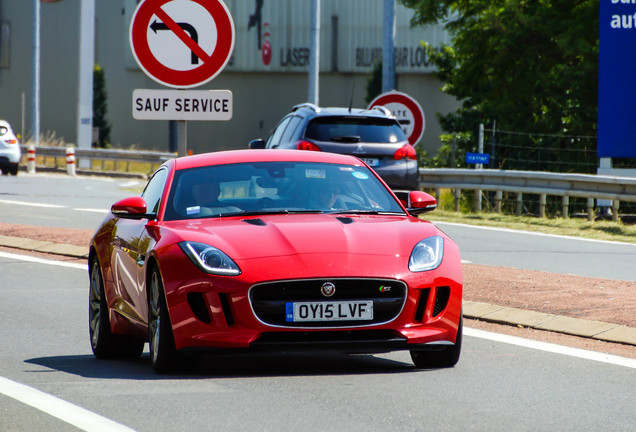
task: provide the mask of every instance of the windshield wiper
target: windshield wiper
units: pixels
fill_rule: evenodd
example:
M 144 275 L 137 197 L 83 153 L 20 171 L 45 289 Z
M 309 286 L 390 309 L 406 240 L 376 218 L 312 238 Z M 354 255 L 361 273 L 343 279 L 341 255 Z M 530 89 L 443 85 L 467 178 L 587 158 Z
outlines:
M 247 211 L 242 211 L 229 213 L 225 213 L 217 216 L 229 217 L 230 216 L 253 216 L 266 215 L 289 214 L 308 214 L 323 213 L 323 210 L 296 209 L 274 209 L 272 210 L 260 210 L 245 212 Z
M 332 213 L 343 214 L 358 214 L 379 215 L 403 214 L 405 214 L 403 212 L 389 211 L 366 210 L 336 210 L 331 212 Z

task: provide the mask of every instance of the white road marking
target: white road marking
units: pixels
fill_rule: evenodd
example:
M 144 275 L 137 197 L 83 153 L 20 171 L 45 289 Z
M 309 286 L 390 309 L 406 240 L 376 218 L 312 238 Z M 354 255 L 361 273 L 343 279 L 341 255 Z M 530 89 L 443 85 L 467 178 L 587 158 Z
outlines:
M 35 203 L 19 201 L 9 200 L 1 200 L 0 198 L 0 203 L 15 205 L 29 206 L 34 207 L 46 208 L 69 209 L 74 211 L 89 212 L 101 213 L 105 214 L 108 213 L 108 209 L 79 208 L 71 208 L 67 206 L 62 205 L 39 203 Z
M 85 431 L 98 432 L 129 432 L 134 430 L 83 408 L 33 388 L 0 376 L 0 393 L 48 414 L 56 418 Z
M 100 209 L 82 208 L 72 208 L 72 210 L 77 211 L 89 212 L 100 213 L 106 214 L 109 211 L 106 209 Z
M 41 258 L 27 255 L 16 254 L 4 252 L 0 251 L 0 258 L 5 258 L 41 264 L 72 268 L 83 270 L 88 270 L 87 264 L 81 264 Z
M 51 208 L 67 208 L 66 206 L 53 204 L 35 203 L 25 202 L 21 201 L 5 200 L 0 200 L 0 203 L 10 204 L 15 205 L 19 205 L 36 207 Z
M 632 368 L 636 370 L 636 359 L 625 358 L 598 352 L 575 348 L 549 343 L 543 342 L 512 336 L 496 333 L 470 328 L 464 328 L 463 334 L 467 336 L 480 338 L 542 351 L 566 355 L 573 357 Z
M 634 243 L 623 242 L 607 240 L 592 239 L 588 238 L 553 234 L 532 231 L 516 230 L 508 228 L 493 227 L 450 222 L 442 221 L 437 221 L 431 220 L 431 222 L 437 226 L 438 224 L 443 225 L 443 224 L 462 227 L 486 230 L 497 231 L 519 234 L 524 234 L 536 236 L 558 238 L 570 240 L 576 240 L 589 242 L 624 245 L 636 246 Z

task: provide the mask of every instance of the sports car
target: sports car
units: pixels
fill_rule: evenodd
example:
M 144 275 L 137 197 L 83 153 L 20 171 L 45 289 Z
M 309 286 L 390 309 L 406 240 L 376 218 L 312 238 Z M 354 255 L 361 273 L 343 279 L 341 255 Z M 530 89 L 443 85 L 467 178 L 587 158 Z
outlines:
M 462 339 L 462 277 L 459 247 L 433 224 L 420 218 L 421 214 L 436 208 L 436 199 L 423 191 L 411 191 L 405 207 L 375 172 L 359 158 L 323 152 L 240 150 L 197 155 L 169 160 L 154 173 L 141 195 L 115 202 L 91 240 L 89 258 L 89 326 L 92 351 L 97 358 L 131 358 L 140 356 L 147 341 L 152 365 L 158 374 L 172 372 L 193 354 L 304 350 L 372 354 L 408 349 L 417 368 L 453 367 L 459 359 Z

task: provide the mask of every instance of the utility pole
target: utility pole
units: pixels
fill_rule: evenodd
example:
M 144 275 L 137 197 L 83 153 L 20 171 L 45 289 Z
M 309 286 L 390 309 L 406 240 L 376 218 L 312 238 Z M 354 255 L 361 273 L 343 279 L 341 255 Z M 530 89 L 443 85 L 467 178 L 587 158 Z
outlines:
M 382 92 L 384 93 L 396 89 L 395 74 L 394 41 L 395 39 L 396 26 L 395 13 L 395 0 L 384 0 L 383 31 L 383 41 L 382 58 L 383 62 L 382 81 Z
M 319 71 L 320 49 L 320 0 L 311 0 L 311 6 L 310 45 L 309 72 L 308 81 L 308 102 L 319 106 Z
M 94 46 L 94 39 L 95 0 L 81 0 L 80 9 L 80 27 L 79 50 L 79 79 L 77 121 L 77 147 L 80 148 L 90 149 L 92 145 L 92 125 L 93 109 L 92 105 L 93 95 Z M 80 159 L 80 168 L 88 168 L 90 163 L 88 159 Z
M 31 124 L 30 132 L 31 134 L 31 139 L 36 147 L 39 145 L 40 131 L 40 23 L 41 19 L 40 14 L 40 0 L 34 0 L 34 13 L 33 36 L 33 54 L 32 77 L 32 101 Z

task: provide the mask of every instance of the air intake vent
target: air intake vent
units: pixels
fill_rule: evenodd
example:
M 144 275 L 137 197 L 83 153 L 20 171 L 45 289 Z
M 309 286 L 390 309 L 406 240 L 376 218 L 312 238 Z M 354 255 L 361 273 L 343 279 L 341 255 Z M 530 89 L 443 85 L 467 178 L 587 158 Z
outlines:
M 219 299 L 222 307 L 226 322 L 228 326 L 232 326 L 234 323 L 234 321 L 229 302 L 227 296 L 228 295 L 224 293 L 220 293 L 219 295 Z
M 345 224 L 349 224 L 353 223 L 353 219 L 349 217 L 337 217 L 336 219 L 340 221 L 341 223 Z
M 266 226 L 266 223 L 262 220 L 258 218 L 254 219 L 243 219 L 242 221 L 249 224 L 257 226 Z
M 190 307 L 196 318 L 205 323 L 211 323 L 211 318 L 208 312 L 208 309 L 204 298 L 202 293 L 192 292 L 187 294 L 187 300 Z
M 435 317 L 441 314 L 446 307 L 450 296 L 450 287 L 444 286 L 446 287 L 437 287 L 436 293 L 433 312 L 432 317 Z
M 427 305 L 430 291 L 431 288 L 421 289 L 419 301 L 417 307 L 415 315 L 415 321 L 422 322 L 424 317 L 424 313 Z

